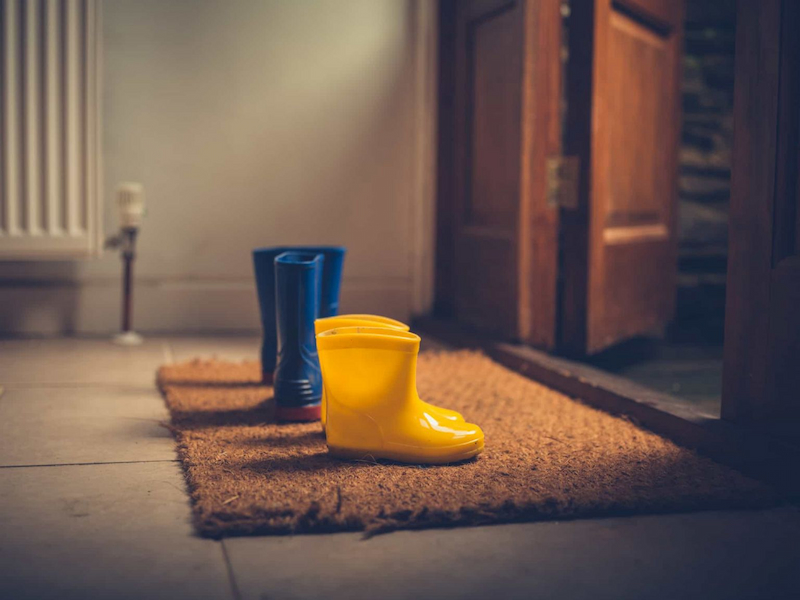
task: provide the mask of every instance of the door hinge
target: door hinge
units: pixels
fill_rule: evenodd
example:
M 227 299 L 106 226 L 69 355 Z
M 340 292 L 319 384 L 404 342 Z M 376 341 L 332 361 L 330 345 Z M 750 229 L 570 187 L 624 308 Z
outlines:
M 580 160 L 578 156 L 558 156 L 547 159 L 546 172 L 547 200 L 548 206 L 574 210 L 578 209 L 579 199 Z

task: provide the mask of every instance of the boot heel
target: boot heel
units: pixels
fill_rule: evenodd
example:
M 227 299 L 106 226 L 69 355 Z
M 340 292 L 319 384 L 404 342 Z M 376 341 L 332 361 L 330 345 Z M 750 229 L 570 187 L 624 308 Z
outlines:
M 376 457 L 372 455 L 369 451 L 364 451 L 328 445 L 328 450 L 330 455 L 336 458 L 351 460 L 369 460 L 376 461 Z
M 276 420 L 280 422 L 296 422 L 315 421 L 320 419 L 321 407 L 318 403 L 317 405 L 296 407 L 292 406 L 284 406 L 276 405 L 275 414 Z

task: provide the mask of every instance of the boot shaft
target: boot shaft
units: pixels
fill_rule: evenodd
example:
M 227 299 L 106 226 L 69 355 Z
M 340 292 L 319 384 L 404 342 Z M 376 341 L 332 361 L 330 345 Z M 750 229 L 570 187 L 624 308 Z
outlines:
M 377 327 L 395 329 L 405 331 L 409 331 L 410 327 L 406 324 L 390 318 L 377 315 L 365 314 L 347 314 L 318 318 L 315 322 L 315 331 L 318 336 L 321 333 L 335 328 L 352 327 Z
M 314 322 L 319 313 L 319 290 L 323 259 L 322 255 L 287 252 L 275 258 L 276 319 L 277 325 L 277 363 L 275 369 L 274 381 L 276 402 L 280 405 L 306 405 L 319 401 L 321 394 L 321 378 L 314 333 Z
M 253 262 L 263 334 L 261 352 L 262 372 L 270 377 L 274 370 L 277 356 L 277 335 L 275 285 L 275 260 L 278 255 L 289 251 L 324 255 L 324 261 L 322 267 L 321 284 L 319 290 L 320 300 L 319 317 L 332 316 L 337 314 L 342 270 L 346 249 L 340 246 L 315 246 L 293 247 L 286 246 L 262 248 L 253 251 Z
M 416 398 L 416 367 L 420 339 L 414 334 L 395 329 L 368 327 L 345 327 L 320 333 L 317 339 L 319 356 L 329 402 L 338 402 L 351 409 L 357 409 L 376 416 L 381 415 L 388 417 L 392 412 L 402 411 L 407 404 Z

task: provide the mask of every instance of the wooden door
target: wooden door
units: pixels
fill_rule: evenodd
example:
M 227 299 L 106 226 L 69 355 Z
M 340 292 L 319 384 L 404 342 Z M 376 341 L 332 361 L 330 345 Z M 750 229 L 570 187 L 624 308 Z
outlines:
M 795 0 L 762 0 L 738 3 L 734 107 L 734 137 L 733 152 L 722 408 L 722 418 L 743 422 L 764 421 L 788 423 L 800 419 L 800 180 L 800 35 L 800 3 Z
M 547 157 L 559 154 L 560 138 L 559 102 L 560 94 L 560 0 L 444 0 L 441 5 L 441 55 L 439 188 L 437 262 L 437 310 L 489 333 L 550 349 L 555 344 L 558 208 L 547 205 L 545 174 Z
M 564 347 L 576 353 L 592 353 L 633 336 L 661 333 L 674 313 L 677 260 L 676 249 L 677 155 L 680 124 L 680 76 L 681 70 L 683 2 L 679 0 L 572 0 L 569 24 L 569 70 L 567 88 L 566 152 L 581 157 L 581 190 L 578 209 L 564 212 L 562 322 Z

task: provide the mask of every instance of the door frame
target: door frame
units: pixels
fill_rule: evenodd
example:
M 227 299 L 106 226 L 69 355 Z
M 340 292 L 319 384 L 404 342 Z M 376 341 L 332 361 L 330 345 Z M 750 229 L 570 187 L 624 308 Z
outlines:
M 435 267 L 437 192 L 437 124 L 440 87 L 437 81 L 439 73 L 439 3 L 426 0 L 416 0 L 409 12 L 413 30 L 413 58 L 415 77 L 414 101 L 415 125 L 414 136 L 413 179 L 416 192 L 410 200 L 411 207 L 410 228 L 411 251 L 410 286 L 411 295 L 409 304 L 412 315 L 422 315 L 430 313 L 434 306 L 435 294 Z
M 437 129 L 439 90 L 437 79 L 439 74 L 439 3 L 422 0 L 410 3 L 408 14 L 413 39 L 414 99 L 414 115 L 412 179 L 414 183 L 414 193 L 410 199 L 409 237 L 410 241 L 409 272 L 410 284 L 408 305 L 412 316 L 429 314 L 433 308 L 435 297 L 435 269 L 437 185 Z
M 785 348 L 797 347 L 796 330 L 798 320 L 785 320 L 786 313 L 796 311 L 790 296 L 800 297 L 800 267 L 796 245 L 800 232 L 785 235 L 787 220 L 799 229 L 800 215 L 782 213 L 789 204 L 797 205 L 800 108 L 800 46 L 794 28 L 800 19 L 800 12 L 795 0 L 760 0 L 756 2 L 739 1 L 737 14 L 733 149 L 725 326 L 722 408 L 723 418 L 741 423 L 761 422 L 776 426 L 782 420 L 797 419 L 800 413 L 790 381 L 799 379 L 786 373 L 800 369 L 800 357 Z M 795 436 L 800 440 L 800 430 L 795 422 L 791 427 Z

